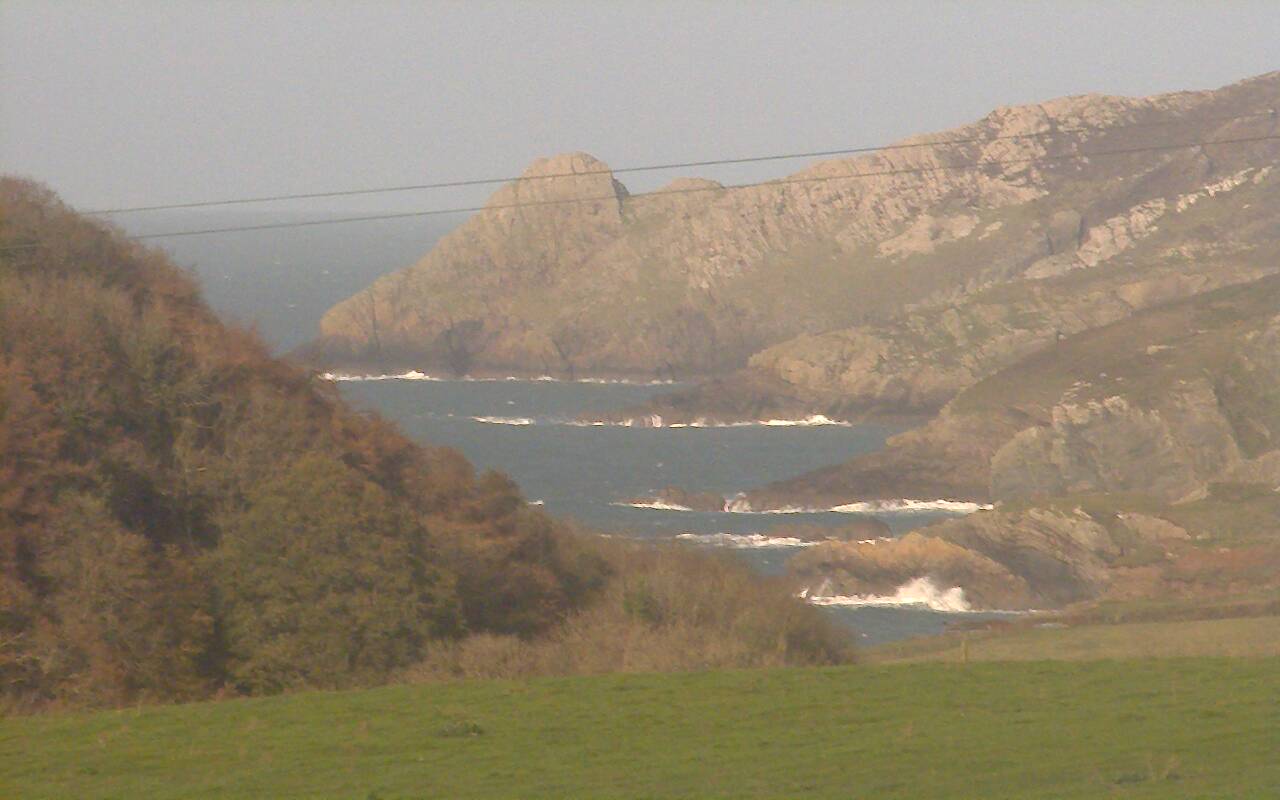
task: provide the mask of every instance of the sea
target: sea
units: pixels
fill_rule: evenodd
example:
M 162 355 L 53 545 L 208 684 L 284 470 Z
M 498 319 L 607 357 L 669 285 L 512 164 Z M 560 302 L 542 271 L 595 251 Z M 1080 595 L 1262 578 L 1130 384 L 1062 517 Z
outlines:
M 379 412 L 421 442 L 457 448 L 480 469 L 498 469 L 516 479 L 528 501 L 600 535 L 661 541 L 731 553 L 764 574 L 784 573 L 788 559 L 811 544 L 777 533 L 778 526 L 796 524 L 837 526 L 867 514 L 885 521 L 895 536 L 965 510 L 909 501 L 881 508 L 791 509 L 787 513 L 701 512 L 650 500 L 668 485 L 732 498 L 738 492 L 877 450 L 896 429 L 887 426 L 835 424 L 820 417 L 729 426 L 588 425 L 577 420 L 630 407 L 676 386 L 660 383 L 496 376 L 479 380 L 415 374 L 334 376 L 342 394 L 357 407 Z M 431 219 L 246 231 L 148 240 L 198 275 L 213 308 L 236 322 L 255 327 L 278 353 L 285 353 L 313 336 L 322 311 L 384 274 L 412 263 L 457 221 Z M 958 590 L 915 580 L 889 596 L 813 598 L 865 646 L 937 633 L 958 624 L 968 624 L 1003 615 L 970 610 Z M 326 216 L 318 213 L 176 212 L 118 221 L 130 234 L 272 224 Z

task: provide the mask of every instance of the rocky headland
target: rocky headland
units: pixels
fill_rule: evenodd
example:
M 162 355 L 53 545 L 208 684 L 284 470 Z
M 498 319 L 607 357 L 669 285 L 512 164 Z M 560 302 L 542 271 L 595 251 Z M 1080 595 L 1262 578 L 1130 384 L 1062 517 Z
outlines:
M 683 178 L 656 192 L 632 195 L 602 161 L 580 152 L 539 160 L 416 264 L 378 281 L 332 309 L 322 321 L 320 338 L 300 354 L 313 363 L 375 372 L 390 364 L 433 371 L 694 378 L 730 376 L 663 404 L 729 420 L 780 414 L 854 418 L 870 413 L 933 412 L 964 386 L 1065 336 L 1121 318 L 1152 304 L 1257 276 L 1154 263 L 1142 248 L 1230 249 L 1254 235 L 1241 224 L 1226 241 L 1198 227 L 1189 213 L 1252 190 L 1280 149 L 1276 142 L 1256 138 L 1275 132 L 1280 72 L 1214 90 L 1135 98 L 1086 95 L 997 110 L 971 125 L 910 139 L 877 153 L 823 162 L 773 182 L 739 188 Z M 1171 147 L 1215 139 L 1235 142 L 1217 147 Z
M 1089 95 L 997 110 L 971 125 L 909 140 L 878 153 L 823 162 L 776 182 L 740 188 L 686 179 L 656 193 L 631 195 L 601 161 L 580 153 L 539 161 L 415 265 L 383 279 L 331 310 L 306 357 L 315 363 L 406 364 L 459 373 L 487 370 L 572 377 L 607 374 L 696 381 L 638 406 L 582 422 L 663 426 L 908 420 L 924 423 L 891 438 L 883 450 L 726 499 L 672 488 L 636 501 L 703 511 L 889 507 L 909 503 L 995 509 L 940 522 L 893 542 L 869 535 L 807 547 L 793 563 L 797 585 L 811 594 L 883 595 L 915 578 L 962 589 L 973 607 L 1050 608 L 1102 598 L 1219 591 L 1274 582 L 1276 574 L 1249 566 L 1277 562 L 1266 535 L 1280 528 L 1280 226 L 1280 72 L 1213 90 L 1134 98 Z

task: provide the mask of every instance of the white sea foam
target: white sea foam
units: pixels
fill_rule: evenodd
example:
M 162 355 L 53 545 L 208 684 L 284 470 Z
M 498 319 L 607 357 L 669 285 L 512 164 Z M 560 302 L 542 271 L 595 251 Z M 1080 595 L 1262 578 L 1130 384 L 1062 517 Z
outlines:
M 965 598 L 961 586 L 942 590 L 927 577 L 917 577 L 898 587 L 892 595 L 841 595 L 811 594 L 807 588 L 798 595 L 812 605 L 851 607 L 883 606 L 894 607 L 922 606 L 934 611 L 949 613 L 965 613 L 974 611 Z
M 449 379 L 431 375 L 415 370 L 396 374 L 356 375 L 341 373 L 326 372 L 319 375 L 322 379 L 335 382 L 361 382 L 394 380 L 413 381 L 444 381 Z
M 840 420 L 834 420 L 820 414 L 816 414 L 800 419 L 777 419 L 765 420 L 758 423 L 765 426 L 784 427 L 795 427 L 832 426 L 851 427 L 853 423 Z
M 655 499 L 650 501 L 640 500 L 628 502 L 615 502 L 610 504 L 614 506 L 653 510 L 674 511 L 682 511 L 686 512 L 694 510 L 688 507 Z
M 823 415 L 816 415 L 799 419 L 776 419 L 745 421 L 721 422 L 711 421 L 705 418 L 697 418 L 688 422 L 666 422 L 661 415 L 653 414 L 619 420 L 576 420 L 564 424 L 585 427 L 621 427 L 683 429 L 709 429 L 755 427 L 805 427 L 828 426 L 852 427 L 853 423 L 831 419 Z
M 825 513 L 880 514 L 935 512 L 962 514 L 994 509 L 993 505 L 945 499 L 924 500 L 906 499 L 866 501 L 843 504 L 827 507 L 788 506 L 755 510 L 744 496 L 739 495 L 727 500 L 725 510 L 730 513 L 749 514 L 806 514 Z
M 673 380 L 635 380 L 620 378 L 580 378 L 569 380 L 547 375 L 530 377 L 516 376 L 476 376 L 446 377 L 427 374 L 417 370 L 411 370 L 403 373 L 359 374 L 324 372 L 319 377 L 325 380 L 337 382 L 386 381 L 390 380 L 452 382 L 541 382 L 607 385 L 662 386 L 678 384 Z
M 797 548 L 814 546 L 820 542 L 804 540 L 794 537 L 775 537 L 760 533 L 748 534 L 722 533 L 705 534 L 687 533 L 678 534 L 675 538 L 681 540 L 703 545 L 741 549 Z
M 858 502 L 834 506 L 828 510 L 838 513 L 894 513 L 927 512 L 931 511 L 964 514 L 994 509 L 994 505 L 945 499 L 923 500 L 902 499 Z
M 489 416 L 474 416 L 469 418 L 474 421 L 489 424 L 505 425 L 524 426 L 534 425 L 536 420 L 526 417 L 511 417 Z
M 724 513 L 765 515 L 814 514 L 838 513 L 866 515 L 902 514 L 932 512 L 961 515 L 993 509 L 993 505 L 944 499 L 930 500 L 901 499 L 858 502 L 827 507 L 788 506 L 755 510 L 744 496 L 736 495 L 725 500 Z M 670 511 L 691 511 L 695 510 L 684 506 L 655 500 L 620 503 L 613 504 L 647 509 Z M 528 424 L 517 422 L 510 422 L 506 424 Z

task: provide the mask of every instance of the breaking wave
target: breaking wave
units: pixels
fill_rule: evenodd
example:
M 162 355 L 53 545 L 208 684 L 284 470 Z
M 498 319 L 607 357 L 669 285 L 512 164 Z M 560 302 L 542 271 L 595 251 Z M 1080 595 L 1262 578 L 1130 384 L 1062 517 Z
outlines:
M 744 534 L 726 533 L 722 532 L 705 534 L 689 533 L 678 534 L 675 539 L 695 543 L 700 545 L 743 549 L 801 548 L 814 546 L 832 541 L 845 541 L 836 539 L 816 540 L 807 540 L 794 537 L 774 536 L 758 533 Z M 875 544 L 886 539 L 876 539 L 856 540 L 860 544 Z
M 690 533 L 677 534 L 676 539 L 703 545 L 739 549 L 764 549 L 809 547 L 819 543 L 793 537 L 774 537 L 759 533 L 749 534 L 717 533 L 702 534 Z
M 741 496 L 726 500 L 725 512 L 743 514 L 813 514 L 817 513 L 882 514 L 936 512 L 958 514 L 966 514 L 993 509 L 994 505 L 945 499 L 924 500 L 906 499 L 863 501 L 824 507 L 785 506 L 776 508 L 754 509 L 749 500 Z
M 896 589 L 892 595 L 841 595 L 811 594 L 807 588 L 798 595 L 812 605 L 850 607 L 883 606 L 895 607 L 922 606 L 934 611 L 948 613 L 966 613 L 974 611 L 965 598 L 961 586 L 942 590 L 927 577 L 920 577 L 911 580 Z
M 924 500 L 901 499 L 899 500 L 889 500 L 858 502 L 834 506 L 828 510 L 838 513 L 883 513 L 932 511 L 965 514 L 994 509 L 994 505 L 944 499 Z
M 579 420 L 571 421 L 565 424 L 583 427 L 626 427 L 680 429 L 687 428 L 698 429 L 721 428 L 766 427 L 805 427 L 828 426 L 852 427 L 854 423 L 832 419 L 820 414 L 798 419 L 777 419 L 725 422 L 712 421 L 705 418 L 699 418 L 689 422 L 666 422 L 661 415 L 654 414 L 619 420 Z
M 745 497 L 738 495 L 726 499 L 722 511 L 708 511 L 702 513 L 722 513 L 762 515 L 815 514 L 836 513 L 866 515 L 906 514 L 932 512 L 965 515 L 979 511 L 993 510 L 994 505 L 944 499 L 930 500 L 918 500 L 906 499 L 857 502 L 827 507 L 788 506 L 775 508 L 755 509 Z M 610 505 L 653 510 L 691 512 L 696 510 L 680 504 L 655 499 L 615 502 Z M 531 424 L 518 418 L 484 418 L 479 421 L 500 421 L 504 424 Z
M 677 385 L 677 381 L 669 379 L 639 380 L 620 378 L 578 378 L 570 380 L 548 375 L 527 377 L 517 376 L 499 376 L 495 377 L 473 376 L 449 377 L 432 375 L 416 370 L 401 373 L 369 374 L 357 374 L 325 372 L 320 375 L 321 379 L 336 382 L 360 382 L 398 380 L 403 381 L 462 382 L 490 383 L 495 382 L 538 382 L 607 385 L 660 386 Z
M 686 512 L 693 511 L 693 509 L 683 505 L 671 503 L 656 499 L 651 501 L 612 502 L 611 505 L 621 507 L 627 507 L 641 509 L 672 511 L 682 511 Z
M 528 417 L 470 416 L 473 421 L 496 424 L 582 427 L 611 427 L 653 429 L 704 429 L 766 427 L 804 427 L 822 425 L 832 425 L 851 427 L 851 423 L 830 420 L 824 417 L 818 422 L 807 420 L 767 420 L 752 422 L 713 423 L 702 420 L 689 423 L 664 423 L 662 417 L 654 415 L 614 421 L 573 419 L 549 417 L 532 418 Z M 366 380 L 380 380 L 384 378 L 369 378 Z M 421 380 L 441 380 L 433 378 L 425 378 Z
M 320 375 L 320 379 L 336 382 L 363 382 L 397 380 L 410 381 L 443 381 L 447 379 L 412 370 L 404 373 L 392 374 L 374 374 L 355 375 L 342 373 L 326 372 Z

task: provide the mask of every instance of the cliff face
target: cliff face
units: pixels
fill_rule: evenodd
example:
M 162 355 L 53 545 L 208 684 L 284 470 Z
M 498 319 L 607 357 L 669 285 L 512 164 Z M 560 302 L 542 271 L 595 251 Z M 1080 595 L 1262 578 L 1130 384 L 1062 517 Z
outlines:
M 985 379 L 959 394 L 928 425 L 890 439 L 885 450 L 748 493 L 753 508 L 793 505 L 831 505 L 861 500 L 909 497 L 1006 501 L 1094 492 L 1140 492 L 1170 502 L 1202 495 L 1211 483 L 1226 481 L 1280 484 L 1276 453 L 1280 432 L 1280 275 L 1165 305 L 1066 340 Z
M 789 565 L 792 575 L 812 593 L 853 595 L 888 594 L 912 580 L 926 578 L 941 589 L 961 587 L 966 603 L 974 608 L 1014 610 L 1058 608 L 1068 604 L 1124 594 L 1136 583 L 1133 572 L 1140 573 L 1150 587 L 1153 575 L 1167 577 L 1176 573 L 1188 552 L 1194 552 L 1190 532 L 1169 520 L 1148 514 L 1089 511 L 1079 508 L 1040 508 L 975 514 L 964 518 L 945 521 L 899 539 L 870 542 L 826 542 L 799 554 Z
M 925 426 L 893 438 L 883 451 L 748 493 L 747 500 L 756 510 L 800 504 L 819 506 L 895 497 L 994 500 L 996 510 L 930 525 L 912 537 L 870 545 L 822 544 L 795 558 L 794 577 L 812 592 L 834 594 L 890 594 L 913 579 L 930 578 L 939 589 L 962 588 L 969 604 L 986 608 L 1051 608 L 1099 598 L 1180 597 L 1247 592 L 1277 584 L 1280 529 L 1280 274 L 1146 310 L 1119 322 L 1066 339 L 965 389 Z
M 1280 184 L 1272 168 L 1248 169 L 1171 200 L 1146 201 L 1087 230 L 1079 229 L 1069 250 L 1037 260 L 1022 276 L 967 296 L 913 308 L 884 323 L 800 337 L 766 349 L 750 358 L 750 370 L 772 378 L 812 403 L 852 409 L 906 408 L 924 411 L 937 408 L 969 385 L 1069 336 L 1119 321 L 1144 309 L 1225 286 L 1253 280 L 1280 267 L 1264 257 L 1275 246 L 1273 217 L 1280 208 Z M 1079 225 L 1080 215 L 1073 211 L 1055 214 L 1056 220 Z
M 1069 332 L 1108 322 L 1144 306 L 1143 289 L 1130 289 L 1137 306 L 1112 300 L 1025 325 L 1041 309 L 1055 307 L 1052 289 L 1023 317 L 990 319 L 991 333 L 974 326 L 991 315 L 990 303 L 942 316 L 939 311 L 1011 280 L 1065 281 L 1072 273 L 1105 271 L 1204 199 L 1239 190 L 1280 152 L 1273 142 L 1134 152 L 1138 147 L 1216 138 L 1238 138 L 1272 134 L 1280 76 L 1274 74 L 1212 92 L 1181 93 L 1142 99 L 1088 96 L 996 111 L 972 125 L 906 141 L 900 149 L 822 163 L 767 185 L 726 189 L 710 182 L 678 181 L 664 193 L 631 197 L 603 163 L 581 153 L 540 161 L 414 266 L 377 282 L 326 314 L 313 355 L 331 360 L 401 362 L 455 369 L 498 367 L 557 372 L 721 372 L 747 364 L 803 395 L 844 397 L 846 403 L 936 406 L 972 380 Z M 1245 276 L 1180 280 L 1173 270 L 1165 294 L 1201 291 Z M 898 367 L 914 358 L 931 369 Z M 1100 294 L 1124 293 L 1109 285 Z

